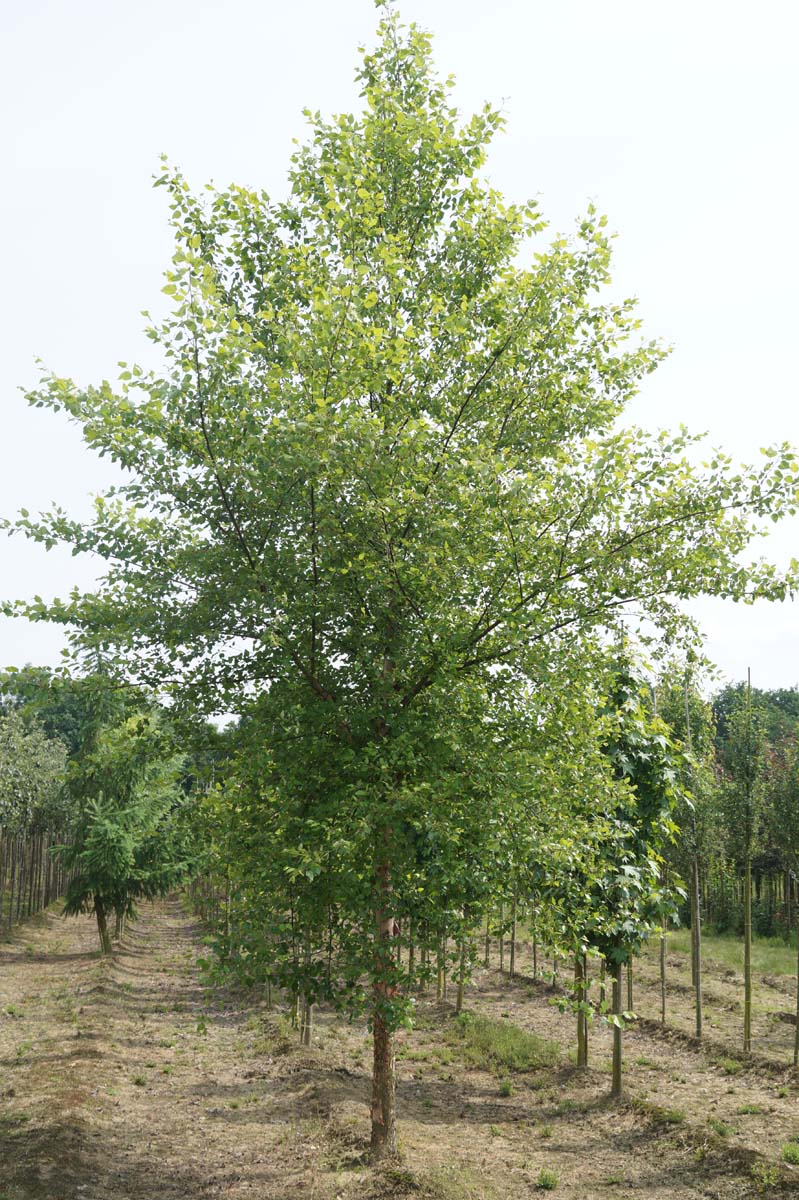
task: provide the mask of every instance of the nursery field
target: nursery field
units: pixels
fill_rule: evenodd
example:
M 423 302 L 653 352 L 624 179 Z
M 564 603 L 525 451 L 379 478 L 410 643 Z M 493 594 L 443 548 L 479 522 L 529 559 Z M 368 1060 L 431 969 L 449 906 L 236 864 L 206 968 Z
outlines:
M 798 1084 L 788 1066 L 792 980 L 786 975 L 756 973 L 756 1053 L 748 1065 L 737 1054 L 736 971 L 709 940 L 706 957 L 707 1045 L 701 1049 L 682 1031 L 690 1027 L 689 963 L 678 934 L 669 948 L 668 1028 L 651 1019 L 660 1008 L 657 958 L 648 954 L 636 964 L 636 1003 L 645 1018 L 625 1035 L 625 1101 L 608 1103 L 610 1038 L 607 1032 L 591 1028 L 588 1070 L 577 1071 L 572 1062 L 573 1017 L 558 1011 L 552 986 L 518 972 L 515 979 L 481 968 L 467 992 L 465 1016 L 456 1019 L 451 1005 L 419 998 L 417 1028 L 399 1035 L 398 1083 L 401 1159 L 378 1170 L 368 1166 L 371 1039 L 365 1027 L 319 1011 L 310 1047 L 301 1047 L 279 1004 L 271 1014 L 253 995 L 208 989 L 196 962 L 204 954 L 200 929 L 177 898 L 146 906 L 114 957 L 98 958 L 95 925 L 89 917 L 63 919 L 51 910 L 18 928 L 0 950 L 0 1195 L 5 1200 L 203 1200 L 210 1197 L 328 1200 L 426 1197 L 430 1200 L 499 1200 L 552 1191 L 571 1200 L 666 1200 L 799 1194 L 799 1168 L 783 1161 L 783 1150 L 799 1132 Z M 530 947 L 521 942 L 516 963 L 527 966 Z

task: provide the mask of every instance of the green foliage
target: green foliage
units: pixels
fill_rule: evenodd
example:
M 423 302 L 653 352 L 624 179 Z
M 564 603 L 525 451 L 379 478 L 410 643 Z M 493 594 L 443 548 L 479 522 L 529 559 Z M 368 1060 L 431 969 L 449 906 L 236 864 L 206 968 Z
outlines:
M 740 859 L 751 858 L 762 831 L 762 820 L 766 789 L 766 734 L 762 711 L 755 706 L 746 689 L 736 697 L 736 702 L 727 715 L 725 740 L 721 748 L 721 764 L 725 774 L 722 797 L 731 852 Z
M 559 1183 L 559 1175 L 557 1171 L 546 1168 L 542 1168 L 539 1173 L 536 1180 L 536 1188 L 540 1190 L 552 1190 L 556 1189 Z
M 187 864 L 178 819 L 184 799 L 179 786 L 183 759 L 174 750 L 167 727 L 153 712 L 124 713 L 119 711 L 104 725 L 96 712 L 83 731 L 82 750 L 69 763 L 68 786 L 76 807 L 71 843 L 60 850 L 71 876 L 65 899 L 65 913 L 96 912 L 102 939 L 104 917 L 112 912 L 121 917 L 135 916 L 135 900 L 164 894 L 183 876 Z M 101 692 L 95 697 L 101 707 L 107 704 L 108 697 Z
M 614 664 L 603 704 L 603 755 L 614 781 L 595 808 L 579 852 L 543 875 L 543 894 L 560 915 L 560 940 L 573 954 L 591 946 L 612 963 L 626 962 L 665 915 L 674 914 L 676 886 L 665 888 L 662 878 L 662 854 L 678 830 L 672 816 L 681 795 L 681 756 L 669 737 L 667 727 L 648 710 L 648 689 L 627 665 Z M 572 1004 L 591 1009 L 588 999 L 577 999 Z
M 763 1194 L 767 1194 L 771 1189 L 780 1184 L 780 1172 L 777 1166 L 767 1164 L 766 1162 L 760 1161 L 753 1164 L 751 1170 L 751 1174 L 757 1188 L 758 1193 Z
M 26 718 L 16 711 L 0 717 L 0 826 L 18 832 L 25 830 L 63 828 L 68 818 L 68 807 L 63 792 L 66 766 L 66 753 L 63 744 L 48 737 L 35 721 Z
M 782 1160 L 793 1165 L 799 1165 L 799 1143 L 792 1141 L 783 1145 L 781 1149 L 781 1154 Z
M 28 665 L 21 668 L 11 667 L 0 673 L 0 711 L 21 713 L 24 717 L 34 719 L 48 737 L 62 743 L 70 755 L 78 751 L 85 721 L 86 705 L 91 702 L 91 685 L 88 680 L 57 673 L 48 669 Z

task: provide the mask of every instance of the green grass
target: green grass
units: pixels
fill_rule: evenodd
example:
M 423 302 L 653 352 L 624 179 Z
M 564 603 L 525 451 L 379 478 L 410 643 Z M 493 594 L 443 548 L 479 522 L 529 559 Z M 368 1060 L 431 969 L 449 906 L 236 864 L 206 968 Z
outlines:
M 482 1015 L 466 1012 L 456 1019 L 448 1032 L 448 1040 L 459 1046 L 461 1055 L 468 1064 L 484 1068 L 507 1071 L 525 1071 L 554 1065 L 560 1059 L 560 1048 L 557 1043 L 542 1038 L 506 1021 L 498 1021 Z
M 682 1109 L 676 1108 L 667 1109 L 655 1108 L 650 1111 L 650 1117 L 653 1123 L 657 1125 L 673 1125 L 682 1124 L 685 1120 L 685 1113 Z
M 770 975 L 796 975 L 796 947 L 780 938 L 761 937 L 753 940 L 752 951 L 752 968 L 754 973 Z M 703 932 L 702 941 L 703 957 L 728 968 L 742 972 L 744 951 L 743 938 L 735 934 L 709 935 Z M 691 937 L 689 929 L 680 929 L 668 933 L 668 946 L 670 950 L 691 956 Z
M 543 1167 L 536 1180 L 536 1187 L 540 1190 L 553 1190 L 558 1186 L 559 1180 L 559 1176 L 557 1172 Z
M 484 1174 L 465 1166 L 458 1165 L 434 1168 L 417 1180 L 412 1177 L 402 1178 L 407 1173 L 390 1169 L 385 1173 L 387 1179 L 418 1192 L 426 1199 L 435 1200 L 496 1200 L 497 1194 L 493 1187 L 487 1181 Z
M 799 1143 L 792 1141 L 782 1146 L 781 1152 L 781 1156 L 784 1161 L 793 1165 L 799 1165 Z

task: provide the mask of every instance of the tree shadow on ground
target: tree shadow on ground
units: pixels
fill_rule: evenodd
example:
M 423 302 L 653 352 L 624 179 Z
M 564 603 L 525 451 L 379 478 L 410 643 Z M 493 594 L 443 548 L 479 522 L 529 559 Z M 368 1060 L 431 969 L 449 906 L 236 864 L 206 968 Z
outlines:
M 2 1195 L 10 1200 L 72 1200 L 78 1196 L 85 1200 L 201 1200 L 218 1195 L 221 1178 L 214 1179 L 197 1164 L 168 1168 L 157 1154 L 138 1147 L 126 1157 L 117 1147 L 106 1148 L 100 1131 L 89 1133 L 77 1116 L 54 1117 L 41 1122 L 28 1122 L 22 1114 L 7 1113 L 0 1121 L 0 1163 L 2 1167 Z

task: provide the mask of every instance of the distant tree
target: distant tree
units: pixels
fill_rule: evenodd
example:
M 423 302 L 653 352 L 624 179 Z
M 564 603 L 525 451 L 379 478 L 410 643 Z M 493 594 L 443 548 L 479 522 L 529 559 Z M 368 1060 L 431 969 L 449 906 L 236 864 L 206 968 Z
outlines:
M 646 938 L 659 926 L 664 915 L 675 913 L 678 888 L 664 886 L 662 872 L 663 854 L 677 832 L 674 818 L 681 792 L 681 759 L 664 722 L 651 713 L 649 688 L 628 665 L 617 669 L 614 688 L 605 705 L 610 719 L 605 751 L 618 784 L 615 801 L 608 811 L 597 849 L 593 878 L 589 879 L 584 932 L 585 942 L 599 950 L 611 968 L 613 979 L 612 1021 L 614 1033 L 611 1095 L 617 1099 L 622 1095 L 622 1033 L 626 1019 L 622 999 L 622 968 L 638 952 Z
M 690 664 L 670 663 L 658 680 L 656 686 L 658 712 L 669 728 L 671 736 L 682 751 L 681 770 L 681 802 L 675 815 L 682 836 L 674 841 L 667 858 L 671 868 L 688 882 L 691 941 L 691 971 L 695 997 L 695 1036 L 701 1040 L 703 1032 L 702 969 L 702 878 L 724 838 L 720 829 L 719 792 L 716 776 L 715 741 L 715 722 L 712 708 L 697 689 Z M 665 959 L 665 945 L 661 944 L 661 957 Z
M 744 881 L 744 1013 L 743 1050 L 748 1054 L 751 1050 L 752 979 L 751 959 L 752 937 L 752 859 L 761 833 L 764 803 L 766 792 L 767 743 L 762 709 L 753 703 L 751 689 L 747 687 L 738 694 L 736 702 L 727 715 L 722 757 L 722 764 L 725 774 L 722 790 L 722 801 L 726 822 L 726 832 L 733 855 L 742 868 Z
M 80 753 L 70 761 L 67 784 L 76 808 L 71 843 L 60 850 L 71 876 L 65 899 L 65 913 L 72 915 L 89 911 L 96 916 L 102 951 L 107 954 L 113 949 L 108 920 L 114 913 L 119 934 L 126 919 L 134 917 L 136 900 L 165 894 L 185 875 L 187 863 L 177 818 L 185 796 L 179 787 L 183 764 L 160 720 L 146 712 L 128 716 L 117 724 L 96 727 Z
M 65 820 L 64 788 L 66 764 L 66 751 L 62 743 L 49 737 L 35 722 L 25 718 L 16 710 L 0 717 L 0 826 L 14 830 L 22 830 L 63 827 Z
M 776 834 L 793 878 L 799 878 L 799 728 L 795 727 L 791 733 L 787 733 L 773 746 L 769 772 L 769 796 Z M 793 1056 L 794 1067 L 799 1066 L 799 906 L 793 915 L 796 923 L 797 945 L 796 1015 Z

